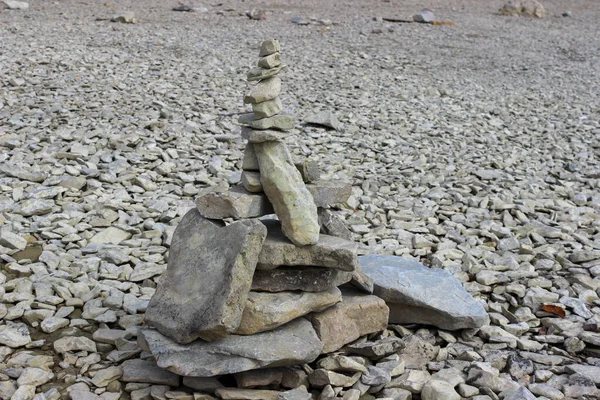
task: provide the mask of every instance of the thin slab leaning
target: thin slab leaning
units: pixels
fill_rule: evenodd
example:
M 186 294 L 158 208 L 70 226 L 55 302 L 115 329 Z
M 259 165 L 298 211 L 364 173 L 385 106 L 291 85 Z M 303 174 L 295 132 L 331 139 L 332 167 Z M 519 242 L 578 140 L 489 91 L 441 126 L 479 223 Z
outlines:
M 426 324 L 436 326 L 442 329 L 453 330 L 469 328 L 479 328 L 489 322 L 488 316 L 482 304 L 474 299 L 462 286 L 459 280 L 447 271 L 440 269 L 428 268 L 417 262 L 395 256 L 377 255 L 367 255 L 358 257 L 364 273 L 372 278 L 374 282 L 374 294 L 384 299 L 390 308 L 390 323 L 404 324 L 409 323 Z
M 358 248 L 358 243 L 331 236 L 320 235 L 317 243 L 311 246 L 305 246 L 299 247 L 290 242 L 283 234 L 278 221 L 272 220 L 264 220 L 263 223 L 268 227 L 268 234 L 258 259 L 257 270 L 267 270 L 274 269 L 280 266 L 313 266 L 337 269 L 344 271 L 354 271 L 358 264 L 357 252 Z
M 274 330 L 249 336 L 230 335 L 214 342 L 206 342 L 201 339 L 188 344 L 177 344 L 154 329 L 143 329 L 139 331 L 138 342 L 142 349 L 152 354 L 156 360 L 157 365 L 179 375 L 207 377 L 234 373 L 261 368 L 271 367 L 290 366 L 312 362 L 319 356 L 324 344 L 319 340 L 310 322 L 303 318 L 299 318 Z
M 260 250 L 266 235 L 266 228 L 257 220 L 238 221 L 226 226 L 222 226 L 201 216 L 197 209 L 192 209 L 184 217 L 175 231 L 171 246 L 167 270 L 162 276 L 156 291 L 149 303 L 145 318 L 146 322 L 165 335 L 180 343 L 188 343 L 198 338 L 211 341 L 220 338 L 236 330 L 240 323 Z

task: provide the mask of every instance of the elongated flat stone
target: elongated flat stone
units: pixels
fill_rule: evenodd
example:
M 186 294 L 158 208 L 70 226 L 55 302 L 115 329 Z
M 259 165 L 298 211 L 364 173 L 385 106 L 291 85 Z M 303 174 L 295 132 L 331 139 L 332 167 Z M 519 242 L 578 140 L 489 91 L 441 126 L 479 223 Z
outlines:
M 476 301 L 463 287 L 459 280 L 446 270 L 434 268 L 428 268 L 417 262 L 395 256 L 373 255 L 366 255 L 358 258 L 365 274 L 371 277 L 374 282 L 374 294 L 384 299 L 390 308 L 390 323 L 416 323 L 433 325 L 442 329 L 453 330 L 469 328 L 479 328 L 489 322 L 487 313 L 480 302 Z
M 327 181 L 315 181 L 307 184 L 307 188 L 312 195 L 315 203 L 318 207 L 327 207 L 346 202 L 352 193 L 352 186 L 343 182 Z
M 334 306 L 322 312 L 318 313 L 312 315 L 312 322 L 317 334 L 324 345 L 323 349 L 323 353 L 329 353 L 335 351 L 364 335 L 384 330 L 387 326 L 388 322 L 389 309 L 383 300 L 376 296 L 370 295 L 343 294 L 342 301 Z
M 315 245 L 305 246 L 299 247 L 290 242 L 283 234 L 281 230 L 281 225 L 275 220 L 261 221 L 268 227 L 268 235 L 259 256 L 259 260 L 257 266 L 257 270 L 267 270 L 276 268 L 282 266 L 312 266 L 336 269 L 344 271 L 354 271 L 358 264 L 357 252 L 358 244 L 354 242 L 335 237 L 324 235 L 320 235 L 319 239 Z
M 258 130 L 247 127 L 242 127 L 242 138 L 247 139 L 250 144 L 254 144 L 268 142 L 278 141 L 282 141 L 289 137 L 290 133 L 273 130 Z M 256 154 L 256 148 L 255 151 Z
M 189 343 L 198 338 L 210 341 L 220 338 L 236 330 L 241 321 L 256 264 L 261 247 L 266 235 L 266 228 L 258 220 L 246 220 L 236 222 L 224 227 L 202 217 L 197 209 L 192 209 L 184 217 L 175 231 L 171 245 L 167 270 L 162 276 L 156 291 L 149 304 L 144 321 L 178 343 Z
M 292 115 L 286 114 L 279 114 L 271 117 L 253 120 L 248 123 L 251 128 L 261 130 L 273 129 L 276 130 L 287 131 L 293 129 L 295 124 L 295 121 Z
M 352 277 L 353 273 L 334 269 L 314 267 L 281 267 L 271 270 L 256 270 L 253 279 L 251 290 L 258 291 L 277 292 L 298 290 L 308 292 L 318 292 L 325 291 L 343 284 L 349 281 Z
M 221 388 L 216 390 L 215 394 L 219 396 L 220 399 L 227 400 L 277 400 L 278 396 L 280 393 L 279 391 L 259 389 L 228 388 Z
M 319 238 L 319 227 L 317 213 L 317 208 L 311 195 L 304 183 L 301 175 L 293 163 L 287 147 L 282 142 L 265 142 L 263 143 L 255 143 L 254 147 L 259 163 L 263 189 L 274 208 L 281 222 L 283 234 L 287 237 L 297 246 L 316 244 Z
M 314 311 L 321 311 L 341 301 L 341 292 L 337 287 L 324 292 L 280 292 L 276 293 L 258 292 L 249 292 L 246 304 L 240 325 L 235 333 L 242 335 L 249 335 L 274 329 L 292 320 Z
M 272 68 L 281 65 L 281 56 L 279 52 L 277 52 L 267 56 L 261 57 L 258 62 L 258 67 L 265 68 Z
M 282 71 L 287 68 L 287 65 L 283 64 L 276 67 L 267 69 L 263 68 L 254 68 L 249 71 L 247 75 L 247 80 L 252 81 L 265 79 L 276 76 Z
M 138 342 L 143 349 L 153 355 L 160 367 L 180 375 L 206 377 L 240 372 L 260 368 L 297 365 L 311 362 L 315 360 L 321 352 L 323 345 L 318 338 L 310 322 L 302 317 L 274 330 L 249 336 L 230 335 L 214 342 L 207 342 L 200 340 L 184 345 L 178 344 L 153 329 L 141 329 L 138 336 Z
M 253 104 L 260 103 L 275 99 L 280 94 L 281 90 L 281 79 L 278 77 L 272 77 L 274 78 L 265 79 L 260 81 L 251 87 L 249 91 L 244 98 L 244 104 Z
M 282 104 L 280 98 L 273 98 L 275 99 L 268 100 L 258 103 L 252 103 L 253 112 L 257 118 L 265 118 L 273 116 L 280 113 L 282 110 Z
M 197 208 L 202 216 L 211 219 L 223 219 L 228 218 L 241 219 L 258 217 L 273 213 L 273 209 L 265 194 L 254 194 L 247 192 L 242 186 L 238 186 L 226 192 L 213 192 L 197 198 Z

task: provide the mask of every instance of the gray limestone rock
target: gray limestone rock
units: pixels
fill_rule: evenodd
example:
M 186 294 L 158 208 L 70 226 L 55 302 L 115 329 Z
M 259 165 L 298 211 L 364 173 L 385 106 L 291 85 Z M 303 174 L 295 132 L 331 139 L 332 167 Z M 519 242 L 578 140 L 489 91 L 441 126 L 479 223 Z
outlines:
M 331 288 L 330 290 L 322 292 L 279 292 L 275 293 L 259 292 L 250 292 L 244 309 L 241 323 L 235 333 L 242 335 L 249 335 L 274 329 L 292 320 L 305 315 L 311 312 L 319 312 L 341 301 L 341 291 L 337 288 Z
M 320 226 L 320 233 L 332 236 L 339 237 L 346 240 L 352 240 L 352 234 L 346 225 L 343 218 L 335 214 L 328 209 L 322 208 L 318 208 L 318 219 Z
M 478 328 L 488 323 L 488 316 L 482 305 L 476 301 L 465 291 L 460 282 L 451 274 L 445 270 L 428 268 L 419 263 L 394 256 L 367 255 L 358 257 L 360 263 L 364 272 L 374 280 L 374 294 L 384 299 L 390 308 L 390 323 L 417 323 L 433 325 L 443 329 L 452 330 L 468 328 Z
M 336 130 L 342 130 L 342 124 L 338 120 L 334 113 L 326 110 L 327 111 L 322 111 L 318 113 L 308 117 L 305 121 L 307 124 L 314 125 L 322 126 L 328 128 Z
M 293 164 L 288 150 L 284 143 L 277 142 L 254 143 L 255 149 L 259 163 L 263 188 L 281 222 L 284 235 L 290 239 L 296 246 L 302 246 L 316 244 L 319 238 L 319 228 L 317 214 L 317 208 L 311 195 L 304 183 L 300 173 Z
M 259 119 L 263 118 L 267 118 L 276 115 L 280 113 L 282 109 L 282 104 L 280 98 L 276 98 L 267 100 L 260 102 L 252 103 L 252 107 L 254 115 Z M 258 95 L 254 96 L 258 98 Z
M 257 65 L 262 68 L 272 68 L 281 65 L 281 56 L 279 52 L 277 52 L 260 58 Z
M 300 266 L 298 267 L 281 267 L 271 270 L 256 270 L 254 275 L 251 289 L 257 291 L 278 292 L 285 291 L 298 290 L 308 292 L 316 292 L 325 291 L 343 284 L 349 281 L 352 277 L 352 273 L 329 268 L 307 267 Z
M 200 214 L 206 218 L 213 219 L 219 219 L 232 218 L 237 219 L 258 217 L 273 213 L 273 208 L 264 194 L 253 194 L 248 192 L 241 186 L 237 186 L 227 192 L 212 192 L 198 197 L 196 204 Z
M 192 376 L 207 377 L 232 373 L 267 367 L 288 366 L 312 362 L 321 352 L 323 345 L 309 322 L 302 317 L 274 330 L 249 336 L 231 335 L 213 342 L 206 342 L 201 340 L 185 345 L 175 343 L 155 330 L 149 329 L 142 329 L 138 337 L 138 341 L 141 347 L 153 355 L 160 367 L 184 376 Z
M 295 121 L 293 116 L 288 114 L 279 114 L 266 118 L 249 120 L 248 124 L 251 128 L 259 130 L 267 130 L 272 129 L 276 130 L 287 131 L 293 129 L 295 125 Z M 255 115 L 252 113 L 253 117 Z
M 256 104 L 265 102 L 276 99 L 281 91 L 281 79 L 278 77 L 272 77 L 274 78 L 265 79 L 260 81 L 251 87 L 248 93 L 244 97 L 244 104 Z M 255 118 L 261 118 L 260 116 L 255 113 Z M 277 114 L 278 112 L 274 113 Z
M 314 181 L 306 185 L 309 191 L 312 195 L 315 203 L 318 207 L 327 207 L 346 202 L 352 193 L 352 186 L 343 182 L 327 181 Z
M 242 171 L 241 178 L 242 184 L 247 191 L 253 193 L 258 193 L 262 192 L 262 185 L 260 182 L 260 173 L 256 171 Z
M 155 362 L 148 360 L 134 359 L 132 360 L 126 360 L 122 365 L 122 375 L 121 380 L 124 382 L 132 382 L 149 383 L 163 385 L 167 385 L 177 387 L 181 379 L 175 374 L 158 367 Z
M 242 169 L 245 171 L 259 171 L 259 167 L 258 160 L 255 152 L 252 143 L 247 143 L 245 148 L 243 157 L 242 162 Z
M 258 67 L 259 68 L 253 68 L 248 72 L 247 77 L 247 81 L 252 81 L 265 79 L 276 76 L 282 71 L 287 68 L 287 65 L 281 64 L 279 66 L 267 69 Z
M 263 57 L 271 55 L 280 52 L 280 44 L 278 40 L 276 39 L 270 39 L 262 42 L 259 54 L 260 57 Z
M 254 129 L 247 127 L 242 127 L 242 138 L 247 139 L 249 143 L 254 144 L 268 142 L 279 142 L 283 141 L 290 136 L 290 133 L 274 130 L 260 130 Z
M 196 208 L 187 213 L 178 226 L 171 244 L 168 268 L 162 276 L 158 287 L 148 306 L 146 313 L 146 322 L 158 329 L 161 333 L 180 343 L 189 343 L 199 337 L 209 341 L 220 338 L 237 329 L 240 323 L 259 253 L 266 234 L 266 228 L 258 220 L 249 220 L 239 221 L 225 227 L 220 226 L 202 217 Z
M 265 270 L 274 269 L 280 266 L 314 266 L 337 269 L 350 272 L 355 270 L 358 264 L 357 251 L 359 245 L 355 242 L 347 241 L 343 239 L 325 235 L 320 235 L 318 242 L 311 246 L 298 247 L 291 243 L 283 234 L 278 221 L 272 220 L 264 220 L 263 223 L 268 227 L 268 234 L 259 257 L 257 268 L 259 270 Z

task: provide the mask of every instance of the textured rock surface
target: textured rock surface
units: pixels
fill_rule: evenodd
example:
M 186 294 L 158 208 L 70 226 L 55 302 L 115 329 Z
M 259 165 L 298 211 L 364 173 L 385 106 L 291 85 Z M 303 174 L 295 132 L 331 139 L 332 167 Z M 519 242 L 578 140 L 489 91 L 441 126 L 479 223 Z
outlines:
M 320 313 L 313 314 L 311 318 L 318 336 L 324 344 L 323 353 L 328 353 L 339 349 L 344 345 L 358 339 L 360 336 L 380 331 L 386 328 L 388 320 L 389 310 L 384 301 L 376 296 L 368 295 L 344 294 L 342 298 L 342 302 Z
M 311 292 L 316 292 L 325 291 L 349 281 L 352 277 L 352 273 L 334 269 L 324 268 L 304 267 L 300 266 L 298 267 L 280 267 L 276 269 L 268 270 L 256 270 L 252 282 L 252 290 L 261 291 L 276 292 L 297 290 Z
M 207 377 L 267 367 L 295 365 L 313 361 L 321 352 L 323 345 L 318 338 L 311 324 L 307 320 L 300 318 L 275 330 L 250 336 L 231 335 L 225 338 L 212 342 L 205 342 L 201 340 L 185 345 L 175 343 L 155 330 L 145 329 L 141 331 L 138 341 L 143 349 L 153 354 L 159 366 L 181 375 Z
M 342 182 L 320 181 L 314 181 L 306 185 L 309 191 L 312 195 L 315 203 L 318 207 L 328 207 L 346 202 L 352 193 L 352 189 L 351 185 Z
M 203 217 L 213 219 L 220 219 L 231 218 L 238 219 L 259 217 L 273 212 L 273 208 L 264 194 L 254 194 L 246 192 L 241 185 L 227 192 L 212 192 L 202 196 L 197 199 L 197 207 Z
M 445 329 L 453 330 L 468 328 L 478 328 L 489 322 L 485 309 L 464 290 L 460 282 L 448 272 L 440 269 L 430 269 L 419 263 L 394 256 L 367 255 L 359 257 L 359 261 L 365 274 L 371 277 L 374 282 L 374 294 L 384 299 L 390 308 L 390 323 L 417 323 L 433 325 Z
M 281 79 L 277 77 L 267 79 L 263 80 L 252 86 L 249 91 L 244 98 L 244 103 L 254 104 L 263 102 L 275 99 L 279 94 L 281 90 Z M 255 114 L 255 118 L 261 118 L 259 115 Z
M 314 266 L 337 269 L 344 271 L 354 271 L 358 263 L 357 252 L 357 244 L 340 238 L 324 235 L 320 235 L 317 243 L 310 246 L 298 247 L 291 243 L 283 234 L 282 230 L 278 221 L 272 220 L 264 220 L 263 223 L 267 226 L 268 234 L 259 257 L 257 268 L 259 270 L 267 270 L 274 269 L 280 266 Z
M 271 330 L 284 324 L 294 319 L 305 315 L 311 312 L 316 312 L 321 311 L 341 301 L 341 292 L 336 287 L 324 292 L 280 292 L 276 293 L 254 292 L 250 292 L 243 313 L 242 320 L 235 334 L 246 335 L 251 335 L 260 332 Z
M 179 343 L 188 343 L 198 338 L 206 340 L 215 340 L 236 330 L 240 323 L 259 253 L 266 234 L 266 228 L 258 220 L 246 220 L 237 222 L 225 227 L 220 226 L 202 217 L 197 209 L 192 209 L 186 215 L 176 229 L 171 246 L 168 268 L 161 278 L 160 284 L 150 302 L 146 314 L 146 322 L 168 337 Z
M 319 236 L 319 228 L 317 216 L 317 210 L 311 195 L 306 188 L 300 174 L 294 165 L 286 146 L 282 143 L 276 142 L 266 142 L 253 145 L 258 159 L 263 187 L 266 194 L 273 206 L 281 222 L 284 235 L 290 239 L 295 245 L 303 246 L 317 243 Z

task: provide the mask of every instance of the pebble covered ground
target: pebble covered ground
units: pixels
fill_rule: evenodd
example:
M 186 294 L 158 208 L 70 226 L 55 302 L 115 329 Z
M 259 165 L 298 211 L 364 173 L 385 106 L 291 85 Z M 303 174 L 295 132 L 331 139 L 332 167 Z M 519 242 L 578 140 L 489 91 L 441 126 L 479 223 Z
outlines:
M 281 98 L 285 109 L 299 117 L 297 135 L 288 143 L 296 157 L 319 160 L 324 178 L 352 182 L 353 196 L 338 212 L 363 246 L 363 252 L 401 255 L 453 273 L 473 296 L 485 303 L 492 325 L 479 331 L 446 332 L 424 327 L 396 327 L 395 333 L 423 344 L 415 351 L 424 362 L 405 374 L 402 389 L 418 396 L 421 390 L 414 382 L 450 365 L 458 371 L 458 392 L 464 397 L 497 398 L 504 386 L 492 382 L 507 378 L 526 387 L 539 398 L 597 398 L 600 379 L 600 10 L 594 1 L 545 1 L 546 19 L 498 16 L 502 2 L 449 0 L 410 1 L 305 1 L 194 3 L 195 12 L 172 12 L 174 4 L 158 0 L 98 2 L 32 1 L 28 10 L 0 10 L 0 399 L 46 399 L 125 399 L 145 387 L 123 377 L 122 360 L 139 357 L 134 335 L 161 273 L 165 270 L 173 229 L 200 193 L 239 182 L 243 147 L 237 117 L 249 109 L 242 103 L 248 69 L 253 66 L 261 41 L 278 37 L 288 67 Z M 408 18 L 425 8 L 431 9 L 439 20 L 455 22 L 451 26 L 386 22 L 384 18 Z M 333 112 L 343 127 L 335 131 L 301 124 L 322 109 Z M 192 395 L 164 386 L 152 398 L 185 398 Z M 110 22 L 112 16 L 133 11 L 137 24 Z M 263 10 L 264 20 L 249 19 L 245 10 Z

